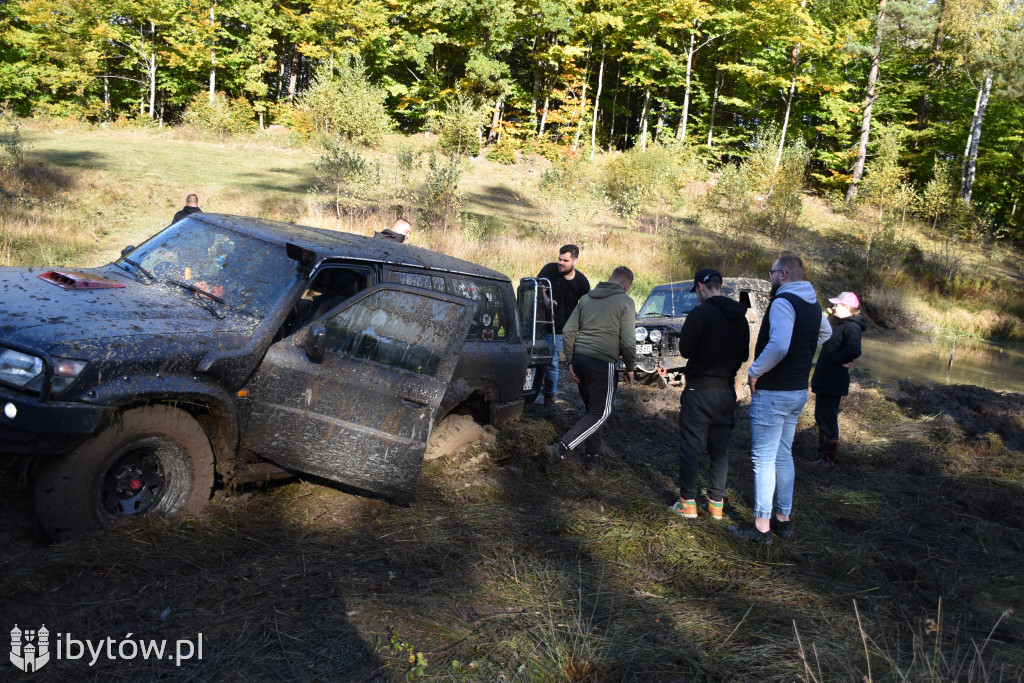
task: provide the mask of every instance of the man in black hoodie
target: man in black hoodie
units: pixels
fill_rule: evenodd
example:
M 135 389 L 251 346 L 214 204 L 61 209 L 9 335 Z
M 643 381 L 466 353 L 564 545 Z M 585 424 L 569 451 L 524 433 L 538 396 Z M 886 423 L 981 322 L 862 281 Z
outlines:
M 679 342 L 680 355 L 688 359 L 684 372 L 686 380 L 680 407 L 680 500 L 670 509 L 685 518 L 697 518 L 696 498 L 698 475 L 698 459 L 706 444 L 710 459 L 711 477 L 708 489 L 708 509 L 713 519 L 722 520 L 728 469 L 727 445 L 733 423 L 736 400 L 734 381 L 736 373 L 749 356 L 749 329 L 744 305 L 722 295 L 722 276 L 717 270 L 705 269 L 697 272 L 691 292 L 695 292 L 701 304 L 688 314 L 681 331 Z

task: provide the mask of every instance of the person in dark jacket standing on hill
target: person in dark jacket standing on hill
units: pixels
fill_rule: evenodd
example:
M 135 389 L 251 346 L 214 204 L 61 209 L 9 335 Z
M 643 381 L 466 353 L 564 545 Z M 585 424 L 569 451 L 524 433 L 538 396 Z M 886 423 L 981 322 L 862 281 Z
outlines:
M 552 359 L 545 371 L 543 389 L 545 406 L 554 406 L 558 388 L 560 358 L 563 350 L 563 329 L 581 297 L 591 291 L 590 283 L 584 274 L 576 269 L 579 257 L 579 248 L 571 243 L 560 248 L 557 262 L 546 264 L 536 278 L 547 278 L 551 284 L 550 300 L 545 293 L 545 305 L 551 302 L 554 308 L 554 331 L 546 334 L 547 347 Z
M 850 378 L 849 367 L 861 354 L 861 333 L 867 326 L 866 320 L 859 314 L 860 300 L 854 292 L 843 292 L 836 297 L 828 300 L 835 306 L 831 309 L 833 328 L 832 335 L 822 347 L 811 381 L 811 390 L 816 394 L 815 409 L 815 418 L 818 428 L 818 460 L 814 463 L 825 466 L 834 466 L 839 440 L 838 420 L 841 398 L 849 393 Z
M 598 472 L 603 423 L 610 417 L 617 380 L 616 366 L 620 355 L 625 365 L 627 386 L 633 383 L 636 351 L 635 330 L 635 304 L 627 293 L 633 281 L 633 272 L 623 265 L 615 269 L 607 282 L 602 282 L 579 301 L 564 327 L 564 347 L 572 380 L 577 383 L 587 412 L 566 434 L 542 451 L 549 464 L 558 464 L 568 451 L 583 443 L 586 455 L 584 469 L 585 475 L 592 476 Z
M 698 477 L 698 459 L 706 444 L 710 462 L 711 476 L 707 494 L 709 513 L 714 520 L 722 520 L 728 469 L 727 443 L 734 421 L 736 398 L 734 383 L 736 373 L 749 356 L 749 328 L 746 319 L 746 307 L 722 295 L 722 275 L 714 269 L 697 271 L 692 289 L 701 303 L 687 315 L 679 337 L 679 354 L 688 360 L 684 370 L 686 381 L 680 400 L 680 500 L 670 509 L 685 518 L 697 518 L 696 498 Z
M 185 206 L 182 209 L 175 213 L 170 224 L 172 225 L 192 214 L 202 212 L 199 206 L 198 196 L 194 194 L 187 195 Z
M 755 520 L 751 524 L 727 527 L 729 531 L 740 538 L 766 544 L 771 544 L 773 531 L 784 538 L 793 537 L 791 515 L 795 474 L 792 449 L 798 417 L 806 403 L 808 380 L 816 347 L 831 337 L 831 328 L 817 301 L 817 296 L 811 284 L 804 280 L 804 264 L 797 255 L 787 254 L 776 260 L 769 272 L 772 300 L 762 321 L 755 348 L 755 360 L 747 372 L 751 391 L 750 420 L 755 486 Z M 777 498 L 773 515 L 773 498 Z

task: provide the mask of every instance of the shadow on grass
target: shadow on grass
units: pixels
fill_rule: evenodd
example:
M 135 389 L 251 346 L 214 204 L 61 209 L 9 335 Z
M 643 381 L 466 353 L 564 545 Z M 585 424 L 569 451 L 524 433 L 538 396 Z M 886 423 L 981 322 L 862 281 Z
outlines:
M 98 170 L 106 170 L 109 166 L 110 160 L 106 155 L 92 151 L 72 151 L 45 149 L 41 149 L 32 151 L 32 156 L 58 167 L 71 167 Z
M 473 464 L 467 459 L 426 463 L 417 501 L 405 509 L 302 483 L 217 499 L 198 519 L 142 520 L 59 546 L 44 548 L 31 535 L 28 496 L 0 486 L 0 512 L 9 523 L 0 534 L 0 613 L 15 621 L 85 637 L 188 638 L 204 632 L 204 659 L 176 668 L 166 662 L 101 662 L 93 671 L 82 661 L 48 665 L 49 677 L 126 675 L 173 680 L 239 678 L 370 680 L 428 677 L 474 680 L 792 680 L 806 677 L 793 627 L 819 680 L 860 679 L 866 672 L 861 633 L 851 602 L 856 599 L 875 669 L 925 678 L 919 655 L 938 641 L 942 679 L 968 678 L 962 665 L 988 635 L 1002 607 L 1019 605 L 1024 594 L 1018 572 L 1024 537 L 1010 517 L 1020 515 L 1021 485 L 968 467 L 936 458 L 937 444 L 958 444 L 953 424 L 911 418 L 875 388 L 855 388 L 841 415 L 845 438 L 840 468 L 816 471 L 807 463 L 814 441 L 806 418 L 797 439 L 796 539 L 766 548 L 735 540 L 705 516 L 691 522 L 671 515 L 661 497 L 675 491 L 678 390 L 623 389 L 605 433 L 604 468 L 597 477 L 584 477 L 573 457 L 545 476 L 530 457 L 538 445 L 569 426 L 583 409 L 574 389 L 566 388 L 558 410 L 548 413 L 529 405 L 524 423 L 504 431 L 492 459 Z M 737 521 L 750 518 L 749 434 L 744 407 L 738 413 L 732 451 L 729 513 Z M 1015 620 L 995 630 L 984 661 L 998 655 L 1008 677 L 1024 672 L 1024 643 Z M 941 634 L 927 631 L 942 597 Z M 982 515 L 971 503 L 991 497 Z

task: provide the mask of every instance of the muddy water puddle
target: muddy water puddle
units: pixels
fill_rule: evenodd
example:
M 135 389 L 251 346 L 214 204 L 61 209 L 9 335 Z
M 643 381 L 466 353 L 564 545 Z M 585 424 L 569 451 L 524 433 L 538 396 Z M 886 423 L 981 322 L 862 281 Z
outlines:
M 974 340 L 956 339 L 949 337 L 877 335 L 864 335 L 861 358 L 855 361 L 854 369 L 867 369 L 873 379 L 887 383 L 895 383 L 903 379 L 919 383 L 952 384 L 969 384 L 993 390 L 1024 392 L 1024 347 L 1003 345 Z

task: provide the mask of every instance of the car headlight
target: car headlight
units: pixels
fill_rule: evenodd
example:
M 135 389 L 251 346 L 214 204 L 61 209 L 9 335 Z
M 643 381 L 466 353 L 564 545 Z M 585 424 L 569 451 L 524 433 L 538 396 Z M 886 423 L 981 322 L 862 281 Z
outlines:
M 52 392 L 58 393 L 70 387 L 73 383 L 81 374 L 87 366 L 87 362 L 79 360 L 56 358 L 54 360 L 54 374 L 52 380 Z
M 647 331 L 643 326 L 639 326 L 635 328 L 635 337 L 636 343 L 641 343 L 645 341 L 647 337 Z
M 656 329 L 652 329 L 649 333 L 649 337 L 652 343 L 656 343 L 660 342 L 662 338 L 662 334 L 661 330 Z
M 26 388 L 31 383 L 38 378 L 37 383 L 41 388 L 44 366 L 41 358 L 10 349 L 2 348 L 0 352 L 0 380 L 18 388 Z

